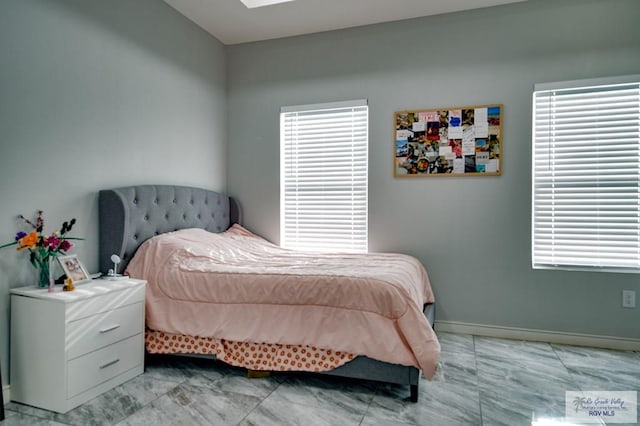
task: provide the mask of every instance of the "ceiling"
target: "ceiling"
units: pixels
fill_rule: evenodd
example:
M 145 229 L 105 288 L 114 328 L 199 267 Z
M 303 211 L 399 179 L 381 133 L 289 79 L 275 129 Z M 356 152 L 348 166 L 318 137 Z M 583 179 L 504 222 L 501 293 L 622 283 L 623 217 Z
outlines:
M 298 0 L 257 8 L 248 8 L 239 0 L 163 0 L 167 3 L 215 37 L 224 44 L 229 45 L 360 26 L 372 24 L 481 8 L 518 2 L 527 0 Z

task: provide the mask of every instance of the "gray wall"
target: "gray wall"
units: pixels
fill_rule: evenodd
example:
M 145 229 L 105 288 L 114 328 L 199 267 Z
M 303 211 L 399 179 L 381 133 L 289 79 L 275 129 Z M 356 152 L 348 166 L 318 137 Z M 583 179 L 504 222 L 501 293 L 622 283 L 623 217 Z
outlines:
M 279 106 L 367 98 L 370 106 L 370 251 L 400 251 L 417 256 L 427 267 L 437 296 L 438 320 L 640 338 L 640 310 L 621 309 L 621 289 L 640 289 L 639 275 L 532 270 L 530 265 L 531 97 L 534 83 L 640 73 L 640 3 L 636 0 L 531 0 L 520 4 L 230 47 L 228 51 L 229 129 L 228 191 L 243 203 L 245 225 L 276 242 L 279 237 Z M 503 175 L 499 177 L 466 177 L 397 179 L 393 177 L 393 113 L 398 110 L 487 104 L 504 103 Z
M 87 238 L 74 249 L 91 272 L 97 270 L 97 190 L 110 187 L 146 183 L 182 184 L 224 190 L 226 185 L 226 62 L 224 46 L 160 0 L 1 0 L 0 8 L 0 244 L 11 241 L 18 226 L 16 216 L 20 213 L 30 216 L 38 209 L 45 210 L 46 230 L 53 231 L 65 220 L 75 216 L 79 222 L 73 234 Z M 8 382 L 8 350 L 9 288 L 34 284 L 35 274 L 25 254 L 6 247 L 0 251 L 0 359 L 4 384 Z

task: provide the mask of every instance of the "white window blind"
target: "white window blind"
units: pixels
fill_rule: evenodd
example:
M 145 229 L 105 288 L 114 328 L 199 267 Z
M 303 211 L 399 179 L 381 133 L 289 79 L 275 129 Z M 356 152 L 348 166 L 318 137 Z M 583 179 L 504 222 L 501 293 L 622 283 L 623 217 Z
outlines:
M 368 107 L 365 100 L 315 105 L 285 107 L 281 108 L 281 246 L 301 250 L 367 252 L 368 210 Z
M 532 261 L 534 268 L 548 268 L 640 272 L 640 75 L 617 78 L 536 85 L 533 100 Z

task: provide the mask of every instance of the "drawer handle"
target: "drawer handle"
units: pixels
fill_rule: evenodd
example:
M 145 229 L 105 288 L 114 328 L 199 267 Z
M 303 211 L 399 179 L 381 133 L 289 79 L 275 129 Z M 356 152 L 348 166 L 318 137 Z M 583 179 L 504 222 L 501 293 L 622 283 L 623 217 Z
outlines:
M 115 364 L 119 362 L 120 360 L 121 359 L 116 359 L 100 366 L 99 368 L 102 369 L 106 368 Z
M 121 325 L 117 324 L 112 326 L 99 330 L 100 333 L 105 333 L 116 329 L 120 327 L 120 326 Z

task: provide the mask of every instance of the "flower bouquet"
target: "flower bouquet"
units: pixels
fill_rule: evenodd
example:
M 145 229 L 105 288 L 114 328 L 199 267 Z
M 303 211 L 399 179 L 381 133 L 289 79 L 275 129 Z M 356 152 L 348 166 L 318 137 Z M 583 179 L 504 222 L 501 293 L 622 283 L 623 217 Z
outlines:
M 63 223 L 61 228 L 48 235 L 44 233 L 44 224 L 43 211 L 39 210 L 35 221 L 30 221 L 22 215 L 18 216 L 27 225 L 31 228 L 29 232 L 21 231 L 17 232 L 14 242 L 0 246 L 0 248 L 16 245 L 18 251 L 27 250 L 30 254 L 29 259 L 31 263 L 39 272 L 38 287 L 44 287 L 50 286 L 52 267 L 51 263 L 57 256 L 66 254 L 73 246 L 70 240 L 82 240 L 82 238 L 73 238 L 67 236 L 76 222 L 75 218 Z

